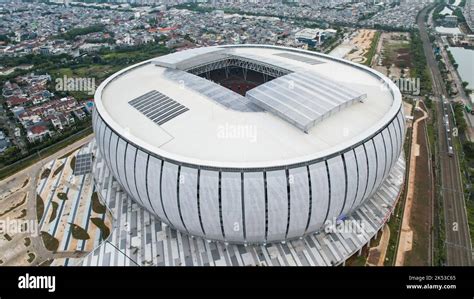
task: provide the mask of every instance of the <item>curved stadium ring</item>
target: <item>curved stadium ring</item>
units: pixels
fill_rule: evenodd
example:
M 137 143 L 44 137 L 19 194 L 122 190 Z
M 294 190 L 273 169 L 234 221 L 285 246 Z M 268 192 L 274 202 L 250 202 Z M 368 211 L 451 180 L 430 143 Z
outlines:
M 260 244 L 295 239 L 322 230 L 328 220 L 345 218 L 350 215 L 378 190 L 401 155 L 405 131 L 405 124 L 400 91 L 388 78 L 367 67 L 319 53 L 282 47 L 259 45 L 234 45 L 191 49 L 152 59 L 127 68 L 113 75 L 101 84 L 95 94 L 96 109 L 93 118 L 96 143 L 110 170 L 123 189 L 140 205 L 163 221 L 181 232 L 211 240 L 242 244 Z

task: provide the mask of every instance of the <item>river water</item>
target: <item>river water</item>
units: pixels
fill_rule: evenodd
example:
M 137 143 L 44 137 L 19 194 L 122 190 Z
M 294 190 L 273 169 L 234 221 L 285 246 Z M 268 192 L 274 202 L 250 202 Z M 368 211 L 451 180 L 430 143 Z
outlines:
M 467 88 L 474 90 L 474 50 L 470 49 L 466 49 L 461 47 L 448 47 L 458 65 L 458 72 L 462 80 L 468 82 L 469 84 Z

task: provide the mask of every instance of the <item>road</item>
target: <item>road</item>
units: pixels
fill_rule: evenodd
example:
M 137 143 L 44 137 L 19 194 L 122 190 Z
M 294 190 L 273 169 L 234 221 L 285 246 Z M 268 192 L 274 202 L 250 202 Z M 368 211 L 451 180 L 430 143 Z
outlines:
M 450 266 L 467 266 L 472 265 L 472 254 L 470 237 L 464 198 L 462 182 L 459 169 L 459 161 L 456 153 L 451 157 L 448 156 L 448 142 L 446 135 L 452 139 L 451 133 L 446 133 L 445 125 L 443 119 L 445 111 L 452 118 L 451 109 L 444 110 L 442 96 L 448 97 L 437 63 L 435 59 L 424 19 L 430 7 L 425 7 L 419 15 L 417 21 L 424 50 L 432 80 L 432 87 L 436 100 L 435 102 L 437 114 L 438 150 L 438 163 L 440 167 L 441 183 L 441 193 L 444 209 L 445 231 L 446 264 Z

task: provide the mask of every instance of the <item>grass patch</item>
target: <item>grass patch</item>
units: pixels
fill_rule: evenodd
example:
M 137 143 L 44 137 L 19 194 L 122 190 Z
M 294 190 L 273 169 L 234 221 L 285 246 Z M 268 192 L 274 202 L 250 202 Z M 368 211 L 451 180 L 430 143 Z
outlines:
M 136 58 L 130 58 L 132 54 L 128 53 L 122 53 L 125 57 L 118 59 L 112 55 L 110 60 L 111 62 L 123 60 L 127 64 L 110 64 L 106 65 L 102 63 L 108 63 L 104 57 L 101 64 L 96 64 L 91 62 L 87 62 L 78 66 L 55 69 L 50 72 L 54 82 L 55 78 L 62 78 L 66 76 L 70 78 L 73 77 L 80 77 L 78 78 L 90 77 L 92 73 L 97 82 L 100 82 L 108 77 L 114 73 L 122 69 L 127 65 L 130 60 L 136 60 Z M 88 99 L 92 97 L 85 91 L 71 91 L 67 93 L 78 99 Z M 101 56 L 105 57 L 109 54 Z
M 110 65 L 106 65 L 90 64 L 90 65 L 78 67 L 73 69 L 71 68 L 62 68 L 52 72 L 55 77 L 63 78 L 63 76 L 72 77 L 90 77 L 90 74 L 92 74 L 99 79 L 105 78 L 110 74 L 121 69 L 121 67 L 114 66 Z M 108 59 L 127 58 L 129 54 L 128 53 L 112 53 L 104 55 L 104 58 Z M 119 54 L 123 54 L 123 57 L 119 57 L 118 58 Z
M 96 32 L 102 32 L 105 28 L 105 26 L 101 24 L 94 24 L 89 26 L 81 28 L 73 28 L 64 33 L 59 35 L 58 37 L 64 39 L 69 40 L 73 40 L 77 37 L 83 35 Z
M 43 231 L 42 230 L 41 235 L 42 239 L 46 249 L 53 252 L 57 250 L 59 246 L 59 242 L 58 239 L 57 239 L 48 233 Z
M 49 176 L 51 172 L 51 169 L 50 168 L 46 168 L 42 173 L 40 177 L 40 179 L 47 179 Z
M 104 214 L 106 211 L 106 207 L 100 202 L 99 197 L 97 193 L 98 192 L 93 192 L 92 197 L 92 210 L 95 212 L 99 214 Z
M 441 185 L 441 181 L 440 168 L 437 159 L 439 150 L 438 149 L 438 140 L 439 136 L 437 130 L 437 115 L 435 106 L 427 98 L 424 103 L 426 108 L 429 108 L 430 122 L 427 126 L 429 146 L 431 150 L 431 157 L 432 171 L 434 178 L 434 191 L 433 189 L 434 197 L 433 208 L 435 212 L 433 216 L 433 224 L 432 228 L 433 236 L 433 260 L 432 262 L 433 266 L 440 266 L 444 265 L 445 257 L 445 235 L 444 212 L 444 208 L 441 194 L 439 188 Z
M 412 31 L 410 34 L 410 49 L 411 61 L 410 76 L 416 78 L 420 78 L 421 94 L 432 94 L 432 83 L 429 70 L 427 63 L 422 41 L 420 35 L 418 31 Z
M 76 156 L 75 156 L 71 158 L 70 163 L 70 167 L 73 171 L 74 170 L 76 161 Z
M 27 261 L 30 263 L 32 263 L 34 261 L 35 257 L 36 257 L 34 253 L 28 253 L 28 257 Z
M 474 201 L 470 200 L 468 200 L 466 202 L 466 206 L 468 219 L 469 231 L 470 229 L 471 244 L 474 244 Z
M 27 238 L 24 238 L 24 243 L 25 247 L 31 246 L 30 245 L 31 243 L 31 239 L 29 237 L 25 237 Z
M 91 222 L 95 225 L 100 229 L 101 233 L 102 240 L 106 240 L 110 234 L 110 229 L 105 225 L 104 221 L 100 218 L 91 218 Z
M 5 233 L 4 236 L 7 241 L 11 241 L 12 239 L 12 238 L 9 234 Z
M 430 146 L 430 148 L 434 149 L 435 144 L 436 145 L 435 130 L 432 125 L 431 125 L 427 127 L 428 134 L 428 138 Z
M 359 256 L 355 256 L 351 261 L 350 267 L 351 266 L 364 267 L 366 264 L 367 258 L 365 256 L 361 255 Z
M 369 50 L 365 55 L 366 60 L 364 63 L 365 65 L 370 66 L 377 49 L 378 42 L 380 38 L 381 34 L 378 30 L 374 35 L 373 40 L 372 38 L 371 46 Z
M 19 216 L 15 218 L 17 219 L 21 219 L 25 217 L 27 213 L 26 210 L 27 209 L 22 209 Z
M 388 224 L 390 231 L 390 235 L 389 242 L 387 248 L 384 264 L 386 266 L 393 266 L 395 262 L 397 250 L 398 238 L 399 233 L 402 221 L 402 217 L 398 216 L 403 213 L 404 197 L 404 191 L 400 196 L 400 198 L 395 208 L 395 213 L 387 224 Z
M 67 194 L 63 192 L 59 192 L 57 195 L 57 197 L 61 200 L 68 200 L 68 198 Z
M 56 220 L 57 215 L 57 211 L 58 207 L 59 206 L 57 202 L 52 201 L 51 204 L 52 202 L 52 211 L 50 216 L 49 223 L 51 223 L 55 218 Z
M 406 196 L 406 187 L 408 179 L 408 175 L 406 172 L 405 176 L 405 180 L 403 188 L 399 196 L 399 199 L 394 209 L 393 215 L 387 223 L 389 227 L 390 231 L 390 236 L 389 241 L 387 246 L 387 250 L 384 263 L 385 266 L 393 266 L 395 262 L 396 258 L 397 249 L 399 240 L 399 235 L 401 227 Z M 409 169 L 410 158 L 411 150 L 411 146 L 412 128 L 407 128 L 406 139 L 404 145 L 404 149 L 406 160 L 406 169 Z
M 24 182 L 21 188 L 23 188 L 27 186 L 29 182 L 29 181 L 28 177 Z
M 63 169 L 65 165 L 65 163 L 64 163 L 56 169 L 53 174 L 53 178 L 54 177 L 60 173 Z
M 402 68 L 411 67 L 412 56 L 410 50 L 410 44 L 408 43 L 398 42 L 394 43 L 388 42 L 388 44 L 384 46 L 384 52 L 383 65 L 390 66 L 393 64 L 397 67 Z
M 37 218 L 38 222 L 42 219 L 44 211 L 44 202 L 40 195 L 38 194 L 37 193 L 36 200 L 36 204 Z
M 349 258 L 346 262 L 346 266 L 351 266 L 362 267 L 366 266 L 369 250 L 368 246 L 365 246 L 365 244 L 361 252 L 360 257 L 357 252 Z
M 85 230 L 81 227 L 73 223 L 70 223 L 71 227 L 72 233 L 73 238 L 80 240 L 86 240 L 90 239 L 90 237 L 86 230 Z

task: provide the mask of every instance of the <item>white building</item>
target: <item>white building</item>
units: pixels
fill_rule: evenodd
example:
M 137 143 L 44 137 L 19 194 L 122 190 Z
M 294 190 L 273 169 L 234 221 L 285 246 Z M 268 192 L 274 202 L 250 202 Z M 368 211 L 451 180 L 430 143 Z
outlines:
M 51 136 L 51 133 L 47 127 L 42 125 L 36 125 L 27 129 L 27 139 L 31 142 L 43 141 L 47 137 Z
M 258 45 L 235 45 L 195 49 L 171 54 L 137 64 L 120 71 L 103 82 L 96 91 L 93 124 L 98 148 L 109 169 L 124 191 L 142 207 L 181 233 L 223 242 L 242 244 L 262 244 L 296 239 L 323 230 L 327 222 L 352 216 L 387 181 L 402 153 L 405 130 L 405 125 L 400 92 L 391 80 L 367 67 L 318 53 L 296 49 Z M 382 218 L 374 222 L 375 229 L 379 229 L 391 215 L 392 207 L 386 206 Z
M 325 30 L 317 28 L 305 28 L 295 34 L 295 41 L 298 43 L 305 43 L 314 46 L 321 44 L 324 39 L 328 38 L 335 35 L 337 31 L 333 29 L 327 29 Z

